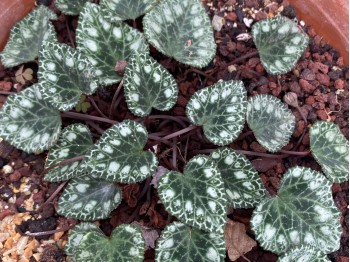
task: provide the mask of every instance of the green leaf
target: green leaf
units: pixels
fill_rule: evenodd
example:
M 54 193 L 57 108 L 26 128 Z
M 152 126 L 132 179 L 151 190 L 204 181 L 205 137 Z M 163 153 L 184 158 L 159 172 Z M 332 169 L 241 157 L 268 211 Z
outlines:
M 168 261 L 205 262 L 216 261 L 220 262 L 225 260 L 226 251 L 225 248 L 225 243 L 223 234 L 210 233 L 196 229 L 194 229 L 180 222 L 173 222 L 164 229 L 161 236 L 158 240 L 156 250 L 156 256 L 155 261 L 160 262 Z
M 161 177 L 158 183 L 158 189 L 159 197 L 168 212 L 177 217 L 183 222 L 196 228 L 210 232 L 221 233 L 223 232 L 226 220 L 226 204 L 227 204 L 224 184 L 215 163 L 209 158 L 205 156 L 196 156 L 189 161 L 184 168 L 184 175 L 174 171 L 170 171 Z
M 56 109 L 52 108 L 48 102 L 44 100 L 39 90 L 38 84 L 36 84 L 15 95 L 10 95 L 3 106 L 0 111 L 0 137 L 1 137 L 15 147 L 29 153 L 45 150 L 51 147 L 57 141 L 61 128 L 61 121 L 60 112 Z
M 286 253 L 278 259 L 278 262 L 301 262 L 305 261 L 305 262 L 309 261 L 316 262 L 330 262 L 326 255 L 314 247 L 310 246 L 302 246 L 293 249 Z
M 271 152 L 278 152 L 283 146 L 287 145 L 295 127 L 295 117 L 290 109 L 277 98 L 271 95 L 256 95 L 249 99 L 247 109 L 247 122 L 250 128 L 254 133 L 254 135 L 260 144 L 266 149 Z
M 56 39 L 56 34 L 53 27 L 49 21 L 50 20 L 56 20 L 57 18 L 56 14 L 42 4 L 39 7 L 35 9 L 13 27 L 10 33 L 10 37 L 4 49 L 0 54 L 2 64 L 6 67 L 12 67 L 33 60 L 37 57 L 43 41 L 47 39 Z
M 129 56 L 134 52 L 148 52 L 148 46 L 142 33 L 123 23 L 113 23 L 104 16 L 104 13 L 98 5 L 87 2 L 80 15 L 76 36 L 78 48 L 80 50 L 86 55 L 97 70 L 95 72 L 100 84 L 107 85 L 115 83 L 121 80 L 121 76 L 117 75 L 114 70 L 117 61 L 122 60 L 128 60 Z
M 324 172 L 328 178 L 332 183 L 341 183 L 349 180 L 349 142 L 341 132 L 338 126 L 333 123 L 329 122 L 322 121 L 318 121 L 311 127 L 310 132 L 310 146 L 312 154 L 321 166 Z
M 205 88 L 198 91 L 192 96 L 187 105 L 186 108 L 187 115 L 190 121 L 197 125 L 203 126 L 204 134 L 209 141 L 217 145 L 226 145 L 232 142 L 236 139 L 243 128 L 245 120 L 245 115 L 247 103 L 246 96 L 246 92 L 242 81 L 225 81 Z
M 55 0 L 55 4 L 58 9 L 63 13 L 69 15 L 79 15 L 79 14 L 83 8 L 85 3 L 89 1 L 87 0 L 73 0 L 75 1 L 67 0 Z
M 108 10 L 108 14 L 110 14 L 110 17 L 112 21 L 120 21 L 130 19 L 135 19 L 149 11 L 159 0 L 131 0 L 133 1 L 127 0 L 100 0 L 100 4 L 103 9 Z
M 125 76 L 124 93 L 129 110 L 134 114 L 138 116 L 146 116 L 150 114 L 153 107 L 161 111 L 165 111 L 171 109 L 176 103 L 178 92 L 177 84 L 173 76 L 162 66 L 155 60 L 146 53 L 135 53 L 130 59 L 125 71 Z
M 86 234 L 90 232 L 94 232 L 98 233 L 103 234 L 99 227 L 92 223 L 82 222 L 74 227 L 70 233 L 69 232 L 68 240 L 67 244 L 64 246 L 64 250 L 67 255 L 71 257 L 73 257 L 76 255 L 77 249 L 81 241 Z
M 211 153 L 210 157 L 217 165 L 218 170 L 219 170 L 225 186 L 226 196 L 229 204 L 234 208 L 249 208 L 254 207 L 264 199 L 266 195 L 266 191 L 258 173 L 249 161 L 245 156 L 235 152 L 231 149 L 226 147 L 224 148 L 219 148 Z
M 55 42 L 46 41 L 39 55 L 39 67 L 38 76 L 41 83 L 43 98 L 62 111 L 66 111 L 71 109 L 78 103 L 82 93 L 91 94 L 97 89 L 97 81 L 94 75 L 95 71 L 92 65 L 86 57 L 79 51 L 64 44 L 60 44 Z
M 107 218 L 112 210 L 116 208 L 121 203 L 122 193 L 118 186 L 113 183 L 101 180 L 95 180 L 86 175 L 71 179 L 59 199 L 57 213 L 66 217 L 73 218 L 85 221 L 89 221 Z
M 290 169 L 284 174 L 279 191 L 277 196 L 263 201 L 254 211 L 251 221 L 251 226 L 261 246 L 265 249 L 273 252 L 279 254 L 286 252 L 293 248 L 303 245 L 311 245 L 316 247 L 324 253 L 330 253 L 339 249 L 340 241 L 342 230 L 340 223 L 340 213 L 333 201 L 331 187 L 331 183 L 320 173 L 308 168 L 302 167 L 295 167 Z
M 267 71 L 272 74 L 282 74 L 291 71 L 294 66 L 303 53 L 307 46 L 309 40 L 308 36 L 297 27 L 296 23 L 286 17 L 275 17 L 271 19 L 260 20 L 253 25 L 252 32 L 253 40 L 259 52 L 261 62 Z
M 64 129 L 61 134 L 56 144 L 51 148 L 46 161 L 45 168 L 47 168 L 64 160 L 72 158 L 78 156 L 84 155 L 87 150 L 93 145 L 92 137 L 90 132 L 88 128 L 84 125 L 80 124 L 72 124 Z M 52 182 L 55 182 L 67 180 L 81 173 L 81 167 L 80 165 L 81 161 L 76 161 L 69 164 L 59 166 L 51 170 L 45 175 L 44 180 Z
M 110 181 L 116 181 L 122 183 L 133 183 L 141 181 L 152 175 L 155 171 L 157 167 L 157 157 L 150 151 L 142 151 L 147 141 L 148 136 L 146 128 L 141 124 L 134 121 L 126 120 L 117 124 L 116 124 L 105 132 L 94 146 L 90 152 L 86 154 L 85 163 L 87 166 L 87 170 L 93 177 Z
M 199 0 L 162 0 L 158 5 L 145 15 L 143 20 L 145 35 L 149 42 L 158 50 L 168 56 L 173 58 L 182 63 L 196 67 L 203 67 L 209 64 L 216 52 L 216 45 L 214 40 L 213 31 L 209 18 L 204 8 Z
M 80 242 L 80 244 L 77 249 L 76 257 L 76 262 L 102 262 L 100 261 L 109 262 L 142 262 L 144 255 L 144 241 L 140 230 L 134 226 L 123 224 L 113 230 L 110 237 L 107 237 L 103 234 L 93 231 L 86 234 Z

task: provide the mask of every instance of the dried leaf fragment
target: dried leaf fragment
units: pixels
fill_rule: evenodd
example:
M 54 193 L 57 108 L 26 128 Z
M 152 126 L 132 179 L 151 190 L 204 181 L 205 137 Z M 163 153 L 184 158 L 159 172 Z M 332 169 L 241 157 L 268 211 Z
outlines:
M 234 261 L 251 250 L 257 245 L 256 241 L 255 241 L 246 234 L 246 230 L 244 224 L 230 220 L 228 220 L 225 227 L 224 234 L 226 246 L 228 254 L 229 257 L 231 261 Z

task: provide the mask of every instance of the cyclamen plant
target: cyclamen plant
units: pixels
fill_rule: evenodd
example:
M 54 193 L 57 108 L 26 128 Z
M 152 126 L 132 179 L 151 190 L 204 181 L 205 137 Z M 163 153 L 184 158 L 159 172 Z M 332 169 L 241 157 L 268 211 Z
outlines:
M 9 42 L 0 56 L 4 66 L 12 67 L 39 57 L 38 83 L 15 95 L 10 95 L 0 111 L 0 136 L 16 147 L 29 153 L 50 149 L 45 166 L 46 172 L 44 179 L 52 182 L 69 181 L 59 199 L 57 213 L 87 222 L 106 218 L 121 203 L 122 195 L 118 183 L 134 183 L 142 181 L 154 174 L 158 165 L 157 154 L 144 148 L 149 135 L 142 121 L 126 120 L 119 123 L 112 119 L 104 120 L 113 125 L 94 143 L 88 127 L 79 123 L 70 125 L 61 130 L 62 122 L 60 113 L 74 108 L 81 100 L 81 94 L 92 95 L 99 87 L 121 82 L 129 110 L 137 116 L 148 117 L 153 107 L 162 111 L 170 110 L 177 100 L 178 90 L 175 78 L 150 55 L 148 42 L 165 55 L 190 66 L 205 67 L 213 58 L 216 48 L 210 21 L 199 0 L 178 0 L 144 1 L 104 0 L 98 5 L 85 1 L 56 0 L 56 6 L 64 13 L 71 15 L 80 14 L 76 33 L 77 49 L 57 42 L 53 27 L 49 21 L 58 18 L 47 8 L 41 5 L 13 28 Z M 340 215 L 332 199 L 331 182 L 339 183 L 348 180 L 348 142 L 335 124 L 319 121 L 310 128 L 311 151 L 330 181 L 321 173 L 304 167 L 293 167 L 284 174 L 277 197 L 268 194 L 256 170 L 245 156 L 228 147 L 240 134 L 246 121 L 260 144 L 269 152 L 278 152 L 287 144 L 295 127 L 295 118 L 291 110 L 277 98 L 270 95 L 258 95 L 248 98 L 243 82 L 230 80 L 217 83 L 196 92 L 186 106 L 186 114 L 191 125 L 180 131 L 161 138 L 163 142 L 201 126 L 205 137 L 212 143 L 221 147 L 211 151 L 209 156 L 197 155 L 188 161 L 183 172 L 169 171 L 160 178 L 157 187 L 159 198 L 168 212 L 179 219 L 166 227 L 157 242 L 155 261 L 225 261 L 224 229 L 227 217 L 226 207 L 255 209 L 250 225 L 262 247 L 281 256 L 280 261 L 312 260 L 327 261 L 326 254 L 338 250 L 341 232 Z M 144 241 L 139 229 L 130 225 L 121 225 L 114 230 L 108 239 L 95 224 L 82 222 L 71 231 L 65 251 L 74 261 L 143 261 Z M 264 67 L 270 74 L 281 74 L 291 70 L 307 46 L 308 38 L 292 21 L 283 16 L 254 23 L 252 30 L 252 36 Z M 143 16 L 144 34 L 121 21 Z M 114 73 L 114 66 L 120 59 L 129 62 L 122 77 Z

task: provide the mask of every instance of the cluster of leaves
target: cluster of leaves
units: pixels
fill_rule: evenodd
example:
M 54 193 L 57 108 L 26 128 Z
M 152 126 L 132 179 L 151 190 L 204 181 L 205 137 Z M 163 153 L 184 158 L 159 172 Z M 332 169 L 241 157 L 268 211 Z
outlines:
M 9 96 L 0 113 L 0 136 L 18 148 L 30 153 L 50 149 L 45 167 L 49 170 L 44 179 L 53 182 L 70 180 L 59 199 L 58 214 L 86 221 L 106 218 L 121 203 L 122 195 L 117 183 L 137 183 L 154 174 L 158 164 L 157 156 L 149 150 L 143 150 L 148 138 L 147 129 L 139 122 L 128 120 L 112 125 L 94 145 L 88 126 L 80 124 L 69 125 L 61 132 L 61 112 L 74 108 L 84 110 L 85 96 L 94 93 L 98 87 L 124 81 L 124 91 L 129 111 L 138 116 L 148 116 L 153 108 L 165 111 L 171 109 L 177 100 L 178 88 L 174 77 L 149 54 L 148 42 L 162 53 L 190 66 L 201 67 L 208 65 L 215 53 L 215 44 L 209 19 L 199 0 L 101 1 L 100 6 L 87 1 L 71 1 L 61 0 L 56 2 L 57 7 L 66 14 L 79 15 L 79 23 L 76 31 L 77 49 L 58 43 L 50 21 L 57 16 L 44 6 L 40 6 L 14 27 L 8 44 L 0 55 L 4 66 L 11 67 L 39 57 L 38 83 L 13 96 Z M 321 257 L 338 249 L 341 231 L 339 221 L 340 214 L 332 201 L 331 184 L 321 173 L 302 167 L 290 168 L 284 176 L 277 198 L 268 196 L 259 175 L 246 157 L 225 146 L 234 141 L 240 133 L 246 121 L 260 144 L 270 152 L 277 152 L 287 144 L 295 127 L 295 118 L 290 109 L 278 99 L 270 95 L 257 95 L 248 99 L 243 81 L 223 81 L 196 92 L 187 104 L 186 111 L 188 118 L 194 125 L 201 126 L 206 138 L 219 147 L 208 156 L 198 155 L 187 162 L 183 174 L 171 170 L 161 177 L 158 184 L 158 194 L 167 211 L 179 219 L 165 228 L 157 243 L 156 261 L 223 261 L 225 256 L 224 228 L 226 223 L 226 208 L 255 208 L 251 223 L 257 239 L 265 249 L 283 255 L 280 261 L 293 261 L 302 257 Z M 142 261 L 144 248 L 141 232 L 129 225 L 122 225 L 114 230 L 108 239 L 93 223 L 81 223 L 72 230 L 65 252 L 78 261 L 126 261 Z M 293 22 L 283 17 L 257 22 L 252 29 L 253 39 L 259 51 L 261 60 L 268 73 L 277 74 L 289 71 L 305 49 L 308 39 Z M 311 150 L 330 181 L 339 183 L 348 179 L 348 142 L 334 123 L 316 122 L 310 130 Z M 144 34 L 121 21 L 143 15 Z M 121 60 L 129 61 L 123 77 L 114 73 L 114 65 Z M 69 159 L 69 164 L 57 165 Z

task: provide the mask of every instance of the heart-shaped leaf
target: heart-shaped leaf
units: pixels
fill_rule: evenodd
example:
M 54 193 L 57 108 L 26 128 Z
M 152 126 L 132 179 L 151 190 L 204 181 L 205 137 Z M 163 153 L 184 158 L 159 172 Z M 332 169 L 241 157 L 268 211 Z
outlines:
M 105 132 L 94 146 L 90 152 L 86 154 L 85 163 L 87 166 L 87 170 L 93 177 L 111 181 L 116 181 L 122 183 L 133 183 L 141 181 L 150 176 L 155 172 L 158 162 L 156 156 L 150 151 L 142 151 L 146 143 L 148 136 L 146 128 L 141 124 L 134 121 L 127 120 L 120 123 L 116 124 Z
M 102 262 L 100 261 L 109 262 L 142 262 L 144 255 L 144 241 L 140 230 L 134 226 L 123 224 L 113 230 L 110 237 L 106 237 L 104 234 L 93 231 L 86 234 L 80 242 L 75 258 L 77 262 Z
M 22 84 L 23 85 L 27 82 L 25 81 L 29 81 L 33 79 L 33 70 L 30 68 L 28 68 L 24 70 L 24 65 L 23 65 L 16 71 L 15 75 L 16 81 Z
M 275 17 L 271 19 L 260 20 L 253 25 L 252 32 L 253 40 L 259 52 L 261 62 L 267 71 L 272 74 L 282 74 L 291 71 L 300 57 L 302 55 L 308 44 L 309 37 L 297 27 L 296 23 L 286 17 Z
M 122 60 L 128 60 L 129 56 L 134 52 L 148 52 L 148 46 L 144 37 L 143 34 L 124 23 L 112 23 L 105 15 L 100 6 L 87 2 L 80 15 L 76 36 L 78 48 L 80 50 L 87 56 L 96 69 L 95 74 L 98 79 L 100 84 L 107 85 L 121 81 L 121 76 L 117 75 L 114 70 L 117 61 Z
M 159 0 L 132 0 L 134 1 L 126 0 L 101 0 L 100 3 L 101 7 L 107 10 L 110 15 L 112 21 L 120 21 L 130 19 L 135 19 L 140 16 L 144 14 L 152 8 Z
M 333 123 L 329 122 L 322 121 L 318 121 L 311 127 L 310 132 L 310 146 L 312 154 L 321 166 L 324 172 L 328 178 L 332 183 L 341 183 L 349 180 L 349 142 L 341 132 L 338 126 Z
M 312 246 L 302 246 L 290 250 L 278 259 L 278 262 L 301 262 L 305 261 L 320 262 L 330 262 L 326 255 Z
M 94 78 L 95 71 L 92 65 L 87 58 L 82 55 L 80 51 L 72 48 L 67 45 L 49 41 L 46 41 L 39 55 L 40 64 L 39 65 L 38 77 L 41 82 L 42 93 L 45 100 L 49 101 L 52 105 L 63 111 L 71 110 L 78 102 L 82 93 L 91 94 L 97 89 L 97 82 L 95 76 Z
M 124 88 L 125 97 L 129 110 L 134 114 L 138 116 L 146 116 L 150 114 L 153 107 L 161 111 L 166 111 L 173 107 L 176 103 L 178 91 L 176 82 L 172 75 L 162 66 L 155 60 L 146 53 L 136 53 L 129 59 L 129 63 L 125 71 L 125 90 Z
M 107 218 L 112 210 L 116 208 L 121 203 L 122 193 L 118 186 L 113 183 L 101 180 L 95 180 L 86 175 L 84 175 L 70 180 L 59 199 L 57 213 L 64 216 L 85 221 L 89 221 Z
M 251 221 L 251 225 L 257 239 L 262 247 L 275 253 L 281 254 L 293 248 L 303 245 L 311 245 L 316 247 L 326 253 L 330 253 L 338 250 L 340 243 L 340 238 L 342 230 L 340 223 L 340 213 L 335 205 L 332 197 L 331 184 L 322 174 L 311 169 L 303 167 L 295 167 L 290 169 L 284 174 L 279 191 L 277 196 L 263 201 L 254 211 Z
M 170 261 L 203 262 L 220 261 L 224 261 L 225 257 L 225 243 L 223 234 L 210 233 L 200 230 L 192 228 L 180 222 L 174 222 L 165 228 L 157 243 L 155 261 L 159 262 Z
M 145 15 L 143 21 L 145 34 L 149 42 L 161 52 L 168 56 L 173 58 L 182 63 L 197 67 L 205 67 L 213 58 L 216 51 L 216 45 L 214 40 L 213 31 L 209 18 L 204 8 L 199 0 L 163 0 L 158 5 Z
M 83 8 L 85 3 L 89 1 L 87 0 L 73 0 L 75 1 L 67 0 L 55 0 L 55 4 L 58 9 L 65 14 L 70 15 L 79 15 L 79 14 Z
M 254 135 L 260 144 L 270 152 L 276 152 L 278 151 L 289 142 L 289 139 L 293 132 L 295 127 L 295 117 L 290 109 L 277 98 L 271 95 L 256 95 L 249 99 L 247 109 L 247 122 L 250 128 L 254 133 Z
M 219 148 L 213 152 L 210 156 L 215 162 L 223 180 L 225 185 L 226 195 L 229 205 L 235 208 L 250 208 L 256 206 L 265 197 L 266 193 L 264 186 L 258 174 L 258 173 L 246 157 L 236 152 L 229 148 Z
M 68 241 L 64 248 L 65 253 L 69 256 L 73 257 L 76 255 L 77 249 L 81 241 L 86 234 L 93 231 L 97 233 L 103 234 L 99 227 L 92 223 L 84 222 L 81 223 L 75 226 L 69 234 Z
M 61 121 L 60 112 L 43 99 L 42 95 L 39 90 L 38 84 L 36 84 L 15 95 L 10 95 L 3 106 L 0 111 L 0 137 L 1 137 L 17 148 L 30 153 L 45 150 L 52 146 L 57 139 L 61 130 Z
M 184 168 L 184 175 L 174 171 L 171 171 L 161 177 L 158 184 L 158 190 L 159 196 L 167 211 L 178 218 L 185 223 L 194 227 L 200 229 L 210 232 L 223 233 L 224 227 L 226 220 L 226 204 L 227 204 L 224 184 L 214 161 L 205 156 L 196 156 L 189 161 Z
M 12 67 L 33 60 L 37 57 L 43 41 L 47 39 L 56 39 L 56 34 L 49 20 L 56 20 L 57 18 L 56 14 L 42 4 L 39 7 L 35 9 L 19 22 L 11 29 L 10 37 L 4 49 L 0 54 L 2 64 L 6 67 Z
M 75 157 L 84 155 L 87 150 L 93 145 L 92 137 L 89 130 L 85 125 L 79 124 L 72 124 L 64 129 L 61 134 L 56 144 L 51 148 L 48 156 L 46 161 L 45 168 L 47 168 L 64 160 L 69 159 Z M 81 161 L 76 161 L 69 164 L 59 166 L 47 172 L 44 178 L 45 181 L 55 182 L 67 180 L 81 173 L 81 168 L 79 168 Z
M 217 145 L 227 145 L 236 139 L 243 128 L 245 120 L 245 113 L 247 104 L 246 91 L 242 81 L 225 81 L 205 88 L 198 91 L 192 96 L 187 105 L 186 108 L 187 115 L 190 121 L 197 125 L 203 126 L 204 134 L 209 141 Z

